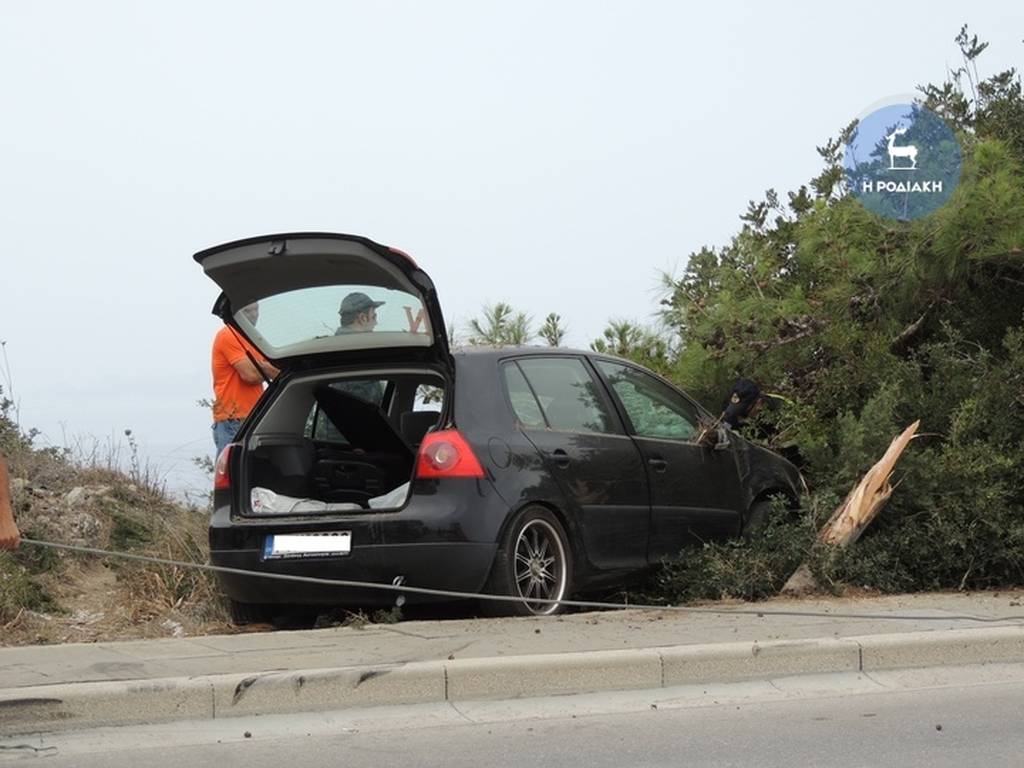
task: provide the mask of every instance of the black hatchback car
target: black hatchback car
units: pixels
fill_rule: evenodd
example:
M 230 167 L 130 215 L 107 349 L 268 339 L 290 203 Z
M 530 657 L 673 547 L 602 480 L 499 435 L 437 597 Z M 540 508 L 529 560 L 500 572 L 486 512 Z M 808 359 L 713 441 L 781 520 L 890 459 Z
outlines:
M 562 601 L 579 591 L 618 584 L 690 543 L 736 536 L 764 515 L 770 495 L 797 498 L 801 478 L 792 464 L 720 427 L 710 444 L 696 439 L 711 415 L 667 381 L 626 360 L 584 351 L 541 347 L 450 350 L 438 299 L 430 278 L 406 254 L 355 235 L 296 233 L 252 238 L 204 250 L 194 257 L 223 291 L 213 310 L 282 370 L 218 460 L 209 541 L 213 564 L 252 571 L 517 596 L 523 601 L 485 604 L 522 614 L 555 614 L 561 604 L 529 602 L 529 598 Z M 255 620 L 276 604 L 389 604 L 395 593 L 219 573 L 237 621 Z M 341 325 L 339 307 L 372 309 L 357 324 Z M 242 309 L 258 301 L 257 324 Z

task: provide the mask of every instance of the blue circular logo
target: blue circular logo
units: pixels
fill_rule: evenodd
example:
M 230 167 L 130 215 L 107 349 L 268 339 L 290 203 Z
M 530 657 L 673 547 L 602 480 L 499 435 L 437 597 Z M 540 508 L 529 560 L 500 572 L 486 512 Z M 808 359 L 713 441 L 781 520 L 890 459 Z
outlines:
M 845 148 L 844 165 L 846 182 L 849 190 L 866 208 L 883 217 L 907 221 L 921 218 L 934 212 L 949 200 L 960 180 L 962 157 L 960 146 L 952 130 L 943 119 L 929 109 L 913 103 L 894 103 L 873 110 L 861 118 Z

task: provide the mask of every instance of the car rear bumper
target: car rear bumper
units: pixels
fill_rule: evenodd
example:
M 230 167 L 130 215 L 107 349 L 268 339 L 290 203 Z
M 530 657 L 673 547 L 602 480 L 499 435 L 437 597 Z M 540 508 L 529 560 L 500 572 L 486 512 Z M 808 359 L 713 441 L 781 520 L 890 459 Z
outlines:
M 407 586 L 477 593 L 484 585 L 492 565 L 496 544 L 453 542 L 429 542 L 412 544 L 354 545 L 350 555 L 325 558 L 286 559 L 264 559 L 262 551 L 252 549 L 211 551 L 211 561 L 214 565 L 271 574 L 278 574 L 389 585 L 399 578 Z M 409 603 L 430 602 L 431 597 L 383 589 L 345 587 L 221 572 L 217 575 L 221 587 L 228 597 L 243 603 L 339 605 L 391 605 L 401 593 Z
M 500 527 L 510 510 L 488 482 L 460 478 L 439 490 L 437 481 L 417 481 L 407 505 L 402 510 L 365 512 L 357 514 L 295 516 L 283 519 L 232 516 L 230 503 L 216 508 L 208 531 L 212 564 L 250 571 L 390 585 L 400 576 L 406 586 L 469 592 L 478 592 L 487 580 L 497 547 Z M 398 592 L 380 589 L 359 589 L 218 572 L 218 578 L 224 592 L 235 601 L 249 603 L 385 605 L 393 604 Z M 351 553 L 326 557 L 268 559 L 263 554 L 269 536 L 292 533 L 351 533 Z M 430 598 L 405 593 L 408 602 L 422 602 Z

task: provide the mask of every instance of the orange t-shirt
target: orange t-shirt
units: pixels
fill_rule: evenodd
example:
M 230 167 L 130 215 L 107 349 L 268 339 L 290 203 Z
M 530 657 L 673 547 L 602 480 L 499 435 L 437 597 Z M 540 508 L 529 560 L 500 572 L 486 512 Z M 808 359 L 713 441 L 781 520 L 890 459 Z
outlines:
M 258 361 L 264 361 L 264 357 L 238 333 L 228 326 L 224 326 L 215 336 L 212 351 L 212 366 L 214 397 L 213 416 L 214 422 L 232 419 L 244 419 L 251 411 L 264 391 L 263 383 L 250 384 L 245 382 L 234 367 L 235 363 L 247 359 L 246 350 Z

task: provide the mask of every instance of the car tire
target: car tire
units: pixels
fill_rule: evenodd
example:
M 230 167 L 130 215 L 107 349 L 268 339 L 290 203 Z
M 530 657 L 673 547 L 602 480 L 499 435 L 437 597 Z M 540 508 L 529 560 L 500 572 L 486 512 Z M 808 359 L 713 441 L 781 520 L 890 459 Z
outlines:
M 228 611 L 232 623 L 237 626 L 242 626 L 250 624 L 265 623 L 269 623 L 271 619 L 271 612 L 268 606 L 262 604 L 246 603 L 240 602 L 233 599 L 228 599 Z
M 496 555 L 486 590 L 488 594 L 555 600 L 565 600 L 571 596 L 573 568 L 572 550 L 564 528 L 556 516 L 548 509 L 538 506 L 531 506 L 520 511 L 508 526 Z M 530 603 L 523 601 L 504 601 L 482 600 L 482 611 L 489 615 L 503 615 L 532 616 L 554 615 L 566 611 L 562 603 Z
M 742 532 L 742 536 L 745 540 L 749 540 L 761 533 L 767 524 L 767 520 L 772 508 L 772 503 L 771 499 L 763 499 L 752 504 L 745 517 Z

